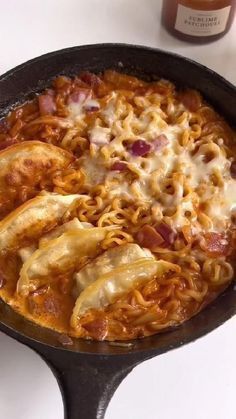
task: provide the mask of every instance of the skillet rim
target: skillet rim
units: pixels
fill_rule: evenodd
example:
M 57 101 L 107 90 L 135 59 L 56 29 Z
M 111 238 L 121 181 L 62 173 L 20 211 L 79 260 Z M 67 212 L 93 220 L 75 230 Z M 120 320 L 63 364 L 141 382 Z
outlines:
M 152 52 L 156 52 L 161 54 L 171 56 L 185 61 L 190 63 L 199 68 L 204 69 L 205 72 L 210 74 L 220 81 L 224 83 L 225 86 L 232 88 L 236 91 L 236 85 L 235 85 L 214 70 L 211 69 L 205 65 L 198 62 L 181 54 L 176 53 L 171 51 L 165 51 L 160 48 L 156 48 L 138 44 L 118 43 L 98 43 L 96 44 L 87 44 L 70 47 L 52 51 L 38 56 L 28 60 L 16 66 L 11 69 L 0 75 L 0 82 L 11 76 L 20 70 L 36 62 L 44 61 L 44 60 L 53 56 L 58 56 L 67 53 L 79 50 L 96 49 L 104 48 L 108 47 L 117 48 L 125 48 L 139 50 L 143 50 Z

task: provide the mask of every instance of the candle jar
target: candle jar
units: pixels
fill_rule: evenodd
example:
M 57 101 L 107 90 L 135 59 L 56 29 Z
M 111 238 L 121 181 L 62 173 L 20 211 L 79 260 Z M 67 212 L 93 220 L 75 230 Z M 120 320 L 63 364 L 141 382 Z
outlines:
M 176 37 L 186 41 L 198 43 L 206 43 L 219 39 L 229 31 L 233 21 L 236 3 L 236 0 L 163 0 L 162 15 L 162 23 L 170 33 Z

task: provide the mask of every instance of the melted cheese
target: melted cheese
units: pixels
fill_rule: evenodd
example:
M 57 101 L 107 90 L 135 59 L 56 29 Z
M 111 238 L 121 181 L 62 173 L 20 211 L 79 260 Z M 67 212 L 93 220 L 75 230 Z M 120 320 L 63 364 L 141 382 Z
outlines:
M 166 123 L 166 115 L 160 107 L 161 97 L 153 95 L 151 99 L 147 97 L 136 97 L 135 101 L 141 111 L 138 115 L 129 103 L 114 91 L 100 111 L 101 119 L 96 120 L 89 133 L 90 142 L 96 146 L 92 153 L 81 158 L 81 167 L 85 175 L 85 185 L 90 186 L 104 184 L 109 198 L 118 197 L 127 199 L 131 201 L 148 203 L 152 208 L 158 203 L 158 220 L 161 212 L 171 210 L 174 215 L 169 223 L 179 230 L 185 225 L 191 224 L 195 231 L 209 228 L 213 230 L 225 230 L 231 211 L 235 208 L 236 181 L 230 177 L 230 161 L 227 157 L 220 138 L 216 141 L 204 141 L 199 143 L 200 147 L 196 149 L 195 142 L 190 139 L 186 146 L 182 146 L 182 139 L 186 132 L 191 135 L 191 127 L 189 123 L 192 114 L 186 110 L 182 104 L 174 105 L 176 115 L 182 115 L 180 123 L 170 124 Z M 134 156 L 124 140 L 133 142 L 140 139 L 149 143 L 152 149 L 146 156 Z M 206 216 L 210 218 L 204 227 L 199 221 L 197 214 L 199 206 L 206 203 Z M 128 171 L 120 172 L 111 169 L 112 164 L 120 160 L 126 162 Z M 160 135 L 165 135 L 169 142 L 161 148 L 155 150 L 155 139 Z M 168 182 L 174 189 L 173 193 L 167 192 Z M 222 180 L 216 186 L 213 180 L 218 177 Z M 130 180 L 129 173 L 133 173 L 133 180 Z
M 113 92 L 112 93 L 108 99 L 106 107 L 102 110 L 101 115 L 109 127 L 111 127 L 116 120 L 117 120 L 116 115 L 116 107 L 117 97 L 117 93 Z
M 89 137 L 90 141 L 90 143 L 100 145 L 108 144 L 110 139 L 110 130 L 107 128 L 105 128 L 100 126 L 96 126 L 92 129 L 91 129 Z
M 99 108 L 100 106 L 98 101 L 94 99 L 91 99 L 91 96 L 86 97 L 88 98 L 82 97 L 81 96 L 81 100 L 77 102 L 73 102 L 73 100 L 68 106 L 68 115 L 69 113 L 68 119 L 74 122 L 78 122 L 85 117 L 86 113 L 86 109 L 90 108 L 91 107 L 97 107 Z

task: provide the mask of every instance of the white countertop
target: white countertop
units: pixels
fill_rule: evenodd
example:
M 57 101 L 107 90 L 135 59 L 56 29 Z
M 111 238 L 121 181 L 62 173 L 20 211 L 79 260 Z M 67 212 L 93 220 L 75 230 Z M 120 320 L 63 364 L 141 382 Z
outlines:
M 236 23 L 228 35 L 218 42 L 204 46 L 197 46 L 184 43 L 171 37 L 160 27 L 160 0 L 20 0 L 3 0 L 1 4 L 0 21 L 0 74 L 29 59 L 47 52 L 71 46 L 101 42 L 122 42 L 140 44 L 156 47 L 176 52 L 194 59 L 217 71 L 236 85 L 235 61 L 236 57 Z M 236 316 L 217 330 L 196 342 L 146 362 L 135 369 L 123 382 L 115 394 L 107 410 L 105 419 L 235 419 L 236 355 Z M 34 352 L 0 333 L 0 419 L 63 419 L 63 410 L 61 396 L 54 377 L 48 367 Z

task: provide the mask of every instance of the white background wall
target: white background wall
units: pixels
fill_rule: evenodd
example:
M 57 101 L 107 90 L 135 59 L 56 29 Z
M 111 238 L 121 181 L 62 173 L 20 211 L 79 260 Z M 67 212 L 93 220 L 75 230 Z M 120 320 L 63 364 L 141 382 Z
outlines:
M 219 72 L 232 82 L 236 83 L 235 61 L 236 57 L 236 25 L 230 33 L 218 42 L 204 46 L 190 45 L 174 39 L 160 26 L 161 0 L 21 0 L 0 0 L 0 74 L 20 63 L 44 53 L 65 47 L 98 42 L 123 42 L 141 44 L 160 48 L 180 53 L 196 60 Z M 236 340 L 235 335 L 236 317 L 216 331 L 194 343 L 146 362 L 135 369 L 124 381 L 117 391 L 107 410 L 106 419 L 235 419 L 236 357 Z M 62 400 L 54 377 L 44 362 L 32 351 L 0 333 L 0 419 L 63 419 Z

